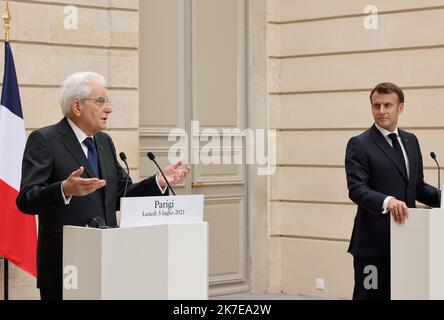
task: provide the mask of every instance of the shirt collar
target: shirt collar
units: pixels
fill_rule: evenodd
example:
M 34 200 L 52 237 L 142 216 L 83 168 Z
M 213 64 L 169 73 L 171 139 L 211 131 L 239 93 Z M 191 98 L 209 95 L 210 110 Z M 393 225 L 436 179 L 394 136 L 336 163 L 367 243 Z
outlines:
M 378 129 L 385 138 L 387 138 L 389 134 L 394 133 L 399 137 L 398 129 L 396 126 L 396 129 L 392 132 L 389 131 L 381 127 L 376 123 L 375 124 L 376 128 Z
M 73 121 L 71 119 L 67 118 L 67 120 L 73 131 L 80 144 L 88 137 L 81 129 L 77 127 Z M 92 136 L 91 138 L 93 138 Z

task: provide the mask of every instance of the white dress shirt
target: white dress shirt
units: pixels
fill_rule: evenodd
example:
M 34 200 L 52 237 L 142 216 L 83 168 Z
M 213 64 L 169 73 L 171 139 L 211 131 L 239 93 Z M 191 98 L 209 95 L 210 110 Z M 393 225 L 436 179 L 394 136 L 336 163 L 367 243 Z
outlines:
M 405 148 L 402 142 L 402 140 L 398 132 L 398 128 L 397 128 L 392 132 L 389 131 L 381 127 L 377 124 L 375 123 L 376 128 L 378 129 L 393 149 L 393 145 L 392 141 L 388 135 L 392 133 L 396 133 L 398 141 L 402 150 L 406 167 L 407 173 L 407 177 L 409 177 L 409 162 Z M 388 202 L 395 197 L 390 196 L 387 196 L 384 201 L 383 204 L 383 212 L 381 213 L 385 214 L 388 213 Z

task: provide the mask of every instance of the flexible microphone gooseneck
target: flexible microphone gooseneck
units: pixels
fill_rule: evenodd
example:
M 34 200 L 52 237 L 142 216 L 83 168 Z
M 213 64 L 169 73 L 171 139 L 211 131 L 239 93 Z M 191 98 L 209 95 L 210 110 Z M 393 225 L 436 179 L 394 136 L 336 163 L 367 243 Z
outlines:
M 130 173 L 129 166 L 128 166 L 126 154 L 124 152 L 120 152 L 119 156 L 121 160 L 125 163 L 127 171 L 127 176 L 125 186 L 124 193 L 123 197 L 126 197 L 126 194 L 129 181 Z
M 169 183 L 167 178 L 165 176 L 162 170 L 155 159 L 155 157 L 153 153 L 152 152 L 148 152 L 147 155 L 148 158 L 155 163 L 160 172 L 161 173 L 169 188 L 173 194 L 173 195 L 177 196 L 176 195 L 173 189 Z
M 440 166 L 436 158 L 436 154 L 433 152 L 431 152 L 430 155 L 433 160 L 434 160 L 437 165 L 438 169 L 438 190 L 441 190 L 440 175 Z

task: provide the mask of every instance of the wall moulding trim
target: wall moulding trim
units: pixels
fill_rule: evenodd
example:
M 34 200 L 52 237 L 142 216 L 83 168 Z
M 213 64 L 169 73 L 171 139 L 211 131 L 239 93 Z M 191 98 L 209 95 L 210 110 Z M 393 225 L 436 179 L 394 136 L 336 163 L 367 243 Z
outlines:
M 365 13 L 351 13 L 349 14 L 345 14 L 333 16 L 316 17 L 308 19 L 287 20 L 279 21 L 268 21 L 268 24 L 282 25 L 289 24 L 293 24 L 314 22 L 330 20 L 334 20 L 343 19 L 364 17 L 369 15 Z M 388 10 L 378 11 L 378 15 L 389 15 L 403 13 L 419 12 L 423 11 L 440 10 L 444 9 L 444 6 L 434 6 L 424 7 L 410 8 L 394 10 Z
M 239 201 L 238 202 L 245 200 L 245 196 L 241 195 L 225 194 L 217 194 L 219 195 L 215 195 L 205 196 L 205 202 L 214 203 L 231 203 L 235 201 Z
M 225 284 L 211 286 L 210 289 L 209 294 L 212 298 L 213 297 L 238 293 L 248 292 L 250 291 L 250 287 L 248 283 L 240 283 L 238 284 L 233 284 L 223 285 Z
M 221 147 L 223 148 L 217 147 L 211 147 L 211 151 L 212 151 L 218 154 L 229 153 L 231 153 L 233 156 L 235 153 L 239 153 L 244 151 L 244 148 L 240 147 Z M 200 147 L 195 147 L 194 146 L 193 151 L 200 151 L 204 150 L 205 147 L 204 146 L 198 146 Z M 208 141 L 200 141 L 204 143 L 203 144 Z
M 216 196 L 205 196 L 204 204 L 238 203 L 239 205 L 239 244 L 238 242 L 240 255 L 239 258 L 239 267 L 240 273 L 233 273 L 220 275 L 216 275 L 210 276 L 209 284 L 212 285 L 229 284 L 233 283 L 246 282 L 248 278 L 247 272 L 247 268 L 248 262 L 246 258 L 247 256 L 247 227 L 246 229 L 247 222 L 247 218 L 248 214 L 246 210 L 245 201 L 245 196 L 221 195 Z
M 140 127 L 139 131 L 142 136 L 156 136 L 160 135 L 164 136 L 168 136 L 171 130 L 180 129 L 184 130 L 184 134 L 177 134 L 177 136 L 185 136 L 185 129 L 176 127 Z M 223 129 L 213 128 L 217 131 L 217 135 L 221 138 L 226 137 L 230 137 L 237 138 L 235 137 L 244 138 L 243 133 L 234 133 L 224 134 Z M 214 134 L 207 132 L 203 132 L 201 131 L 192 135 L 193 138 L 209 137 L 213 137 Z M 232 130 L 232 128 L 224 128 L 226 129 Z
M 155 137 L 159 136 L 164 137 L 168 137 L 171 131 L 175 129 L 177 129 L 177 127 L 141 127 L 140 126 L 139 131 L 141 137 L 151 137 L 151 136 Z M 179 134 L 175 136 L 185 136 L 185 134 L 181 135 Z
M 114 51 L 138 51 L 139 47 L 124 46 L 120 47 L 116 46 L 103 46 L 83 44 L 75 44 L 56 42 L 46 42 L 41 41 L 41 42 L 21 40 L 11 40 L 10 43 L 15 44 L 33 46 L 57 47 L 73 48 L 86 49 L 107 50 Z M 1 44 L 5 42 L 4 40 L 0 40 Z
M 196 170 L 195 182 L 201 182 L 207 185 L 222 185 L 241 184 L 245 184 L 244 171 L 244 165 L 236 165 L 236 169 L 237 169 L 235 174 L 228 174 L 230 175 L 222 174 L 218 175 L 216 174 L 211 174 L 207 175 L 203 174 L 198 170 Z
M 140 154 L 142 154 L 146 155 L 147 152 L 151 152 L 159 154 L 167 155 L 169 152 L 169 148 L 167 147 L 153 147 L 145 146 L 140 148 Z
M 134 8 L 113 7 L 103 6 L 94 5 L 78 4 L 73 4 L 54 1 L 48 1 L 28 0 L 14 0 L 10 2 L 29 4 L 48 6 L 67 7 L 65 6 L 73 5 L 79 8 L 92 9 L 110 11 L 116 11 L 135 12 L 139 12 L 139 10 Z
M 198 179 L 194 182 L 198 183 L 202 183 L 206 186 L 221 186 L 238 185 L 242 185 L 246 183 L 241 179 L 220 179 L 212 178 L 210 179 Z
M 234 273 L 234 274 L 218 276 L 211 276 L 210 274 L 209 284 L 212 285 L 216 285 L 234 283 L 245 282 L 247 278 L 243 275 L 238 273 Z
M 205 137 L 209 137 L 213 136 L 213 134 L 208 132 L 209 131 L 204 131 L 209 129 L 213 130 L 217 130 L 216 131 L 219 136 L 242 137 L 243 137 L 242 132 L 245 129 L 241 129 L 236 127 L 213 127 L 215 128 L 209 127 L 205 127 L 201 126 L 199 132 L 195 132 L 193 136 Z M 225 131 L 230 130 L 238 130 L 242 131 L 240 133 L 236 132 L 232 132 L 228 133 L 224 132 L 225 129 Z

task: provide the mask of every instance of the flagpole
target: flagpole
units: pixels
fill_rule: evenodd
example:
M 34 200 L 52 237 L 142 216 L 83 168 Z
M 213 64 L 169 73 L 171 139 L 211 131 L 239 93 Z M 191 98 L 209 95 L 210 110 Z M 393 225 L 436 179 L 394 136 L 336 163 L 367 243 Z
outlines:
M 10 39 L 11 22 L 12 18 L 12 17 L 9 10 L 9 0 L 7 0 L 6 3 L 6 8 L 5 12 L 3 16 L 5 33 L 5 43 L 9 43 Z M 9 262 L 5 257 L 4 259 L 4 300 L 7 301 L 9 300 Z
M 5 257 L 4 259 L 4 299 L 5 301 L 9 300 L 9 262 Z

